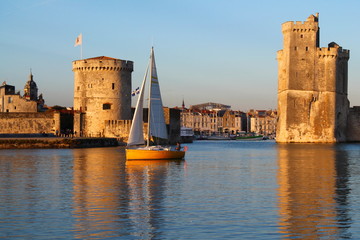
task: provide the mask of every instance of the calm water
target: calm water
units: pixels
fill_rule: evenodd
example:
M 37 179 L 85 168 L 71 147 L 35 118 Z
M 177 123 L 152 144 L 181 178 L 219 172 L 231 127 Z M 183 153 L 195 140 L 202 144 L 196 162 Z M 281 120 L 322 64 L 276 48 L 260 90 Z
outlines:
M 189 148 L 185 161 L 125 162 L 123 148 L 20 150 L 0 150 L 0 238 L 21 239 L 199 239 L 360 239 L 360 144 L 301 144 L 281 145 L 271 142 L 204 141 L 188 144 Z

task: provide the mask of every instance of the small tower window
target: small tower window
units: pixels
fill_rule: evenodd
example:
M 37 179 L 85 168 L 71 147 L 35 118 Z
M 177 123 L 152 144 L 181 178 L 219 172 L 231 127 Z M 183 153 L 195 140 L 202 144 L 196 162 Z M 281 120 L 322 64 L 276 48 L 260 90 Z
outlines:
M 308 47 L 306 47 L 306 51 L 308 51 Z
M 302 35 L 301 33 L 300 38 L 303 38 L 303 34 Z
M 104 104 L 103 105 L 103 110 L 107 110 L 111 109 L 111 104 L 107 103 L 106 103 Z
M 115 87 L 115 83 L 112 83 L 112 88 L 114 91 Z
M 296 45 L 294 48 L 295 52 L 297 49 Z

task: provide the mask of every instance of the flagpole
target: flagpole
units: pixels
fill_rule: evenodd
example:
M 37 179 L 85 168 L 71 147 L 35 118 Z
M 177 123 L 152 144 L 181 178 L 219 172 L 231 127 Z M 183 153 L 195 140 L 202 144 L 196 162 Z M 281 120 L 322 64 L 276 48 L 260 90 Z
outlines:
M 81 32 L 81 44 L 80 45 L 81 49 L 80 47 L 81 51 L 81 59 L 83 59 L 83 54 L 82 49 L 83 41 L 82 37 L 83 39 L 82 34 Z

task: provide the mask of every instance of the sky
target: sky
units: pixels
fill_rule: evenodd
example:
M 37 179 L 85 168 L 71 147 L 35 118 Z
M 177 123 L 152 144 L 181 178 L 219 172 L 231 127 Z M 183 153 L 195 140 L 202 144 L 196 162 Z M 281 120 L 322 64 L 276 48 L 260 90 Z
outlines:
M 132 88 L 140 86 L 148 62 L 151 46 L 154 46 L 158 74 L 164 106 L 170 107 L 181 106 L 183 99 L 186 106 L 209 102 L 215 102 L 230 105 L 232 109 L 246 111 L 251 109 L 268 110 L 277 108 L 277 69 L 276 52 L 282 48 L 283 38 L 281 31 L 281 24 L 288 21 L 304 21 L 312 14 L 319 13 L 320 39 L 320 47 L 327 47 L 328 43 L 335 42 L 344 48 L 350 50 L 349 71 L 349 98 L 351 107 L 360 105 L 360 43 L 360 0 L 308 0 L 298 1 L 278 0 L 274 1 L 264 0 L 105 0 L 0 0 L 0 81 L 12 85 L 23 94 L 23 89 L 31 70 L 40 93 L 42 93 L 47 105 L 73 107 L 74 76 L 72 69 L 72 61 L 81 59 L 81 46 L 74 47 L 75 40 L 81 32 L 83 37 L 82 52 L 83 58 L 103 56 L 133 61 Z

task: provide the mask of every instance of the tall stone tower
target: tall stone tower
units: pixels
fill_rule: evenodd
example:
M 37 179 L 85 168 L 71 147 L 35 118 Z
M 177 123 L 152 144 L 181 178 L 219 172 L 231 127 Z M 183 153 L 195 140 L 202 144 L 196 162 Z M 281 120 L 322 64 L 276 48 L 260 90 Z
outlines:
M 131 119 L 131 74 L 133 70 L 133 62 L 103 56 L 99 57 L 73 61 L 74 83 L 74 110 L 82 111 L 84 117 L 81 129 L 86 136 L 104 136 L 105 120 L 124 120 Z
M 319 29 L 318 22 L 319 16 L 310 15 L 305 22 L 286 22 L 282 24 L 283 42 L 283 49 L 277 52 L 278 68 L 278 117 L 277 134 L 276 138 L 277 142 L 339 142 L 346 141 L 346 129 L 347 117 L 349 109 L 349 102 L 347 97 L 348 79 L 348 68 L 349 50 L 343 50 L 340 46 L 333 42 L 328 45 L 328 47 L 319 48 Z

